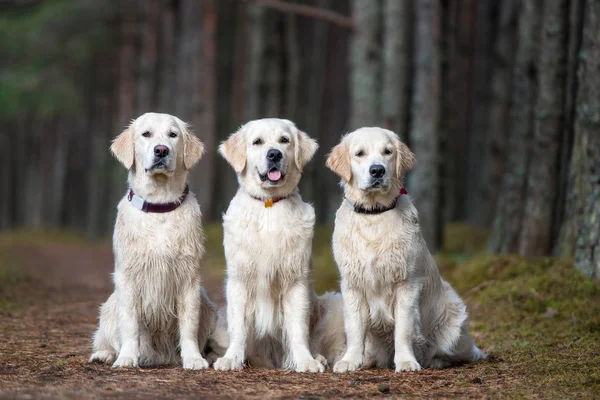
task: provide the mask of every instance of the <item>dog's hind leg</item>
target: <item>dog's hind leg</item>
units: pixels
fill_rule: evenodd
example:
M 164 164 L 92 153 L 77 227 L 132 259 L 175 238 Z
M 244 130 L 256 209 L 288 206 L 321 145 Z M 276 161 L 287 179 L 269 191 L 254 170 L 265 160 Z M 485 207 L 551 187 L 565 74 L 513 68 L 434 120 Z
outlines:
M 112 364 L 116 359 L 120 347 L 119 342 L 120 340 L 118 330 L 116 304 L 116 297 L 114 292 L 105 303 L 101 306 L 98 330 L 94 334 L 92 351 L 94 351 L 88 362 L 100 362 L 108 364 Z

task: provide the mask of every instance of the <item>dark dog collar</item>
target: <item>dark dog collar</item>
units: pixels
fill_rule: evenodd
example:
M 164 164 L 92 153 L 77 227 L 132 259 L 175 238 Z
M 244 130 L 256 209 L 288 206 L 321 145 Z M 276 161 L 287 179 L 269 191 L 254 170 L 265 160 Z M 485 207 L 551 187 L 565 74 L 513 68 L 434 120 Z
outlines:
M 406 195 L 408 193 L 405 188 L 402 188 L 399 195 L 395 198 L 392 204 L 386 207 L 376 206 L 372 208 L 367 208 L 351 203 L 346 197 L 345 200 L 355 212 L 359 214 L 374 215 L 381 214 L 394 209 L 396 206 L 399 199 L 402 195 Z
M 187 196 L 189 192 L 189 188 L 187 184 L 182 195 L 177 201 L 168 203 L 150 203 L 141 197 L 135 194 L 131 188 L 127 196 L 128 201 L 136 208 L 144 212 L 149 213 L 165 213 L 170 212 L 178 208 L 183 202 Z
M 288 198 L 290 196 L 281 197 L 277 197 L 265 199 L 257 197 L 250 195 L 252 198 L 263 203 L 265 208 L 271 208 L 274 204 L 279 202 Z

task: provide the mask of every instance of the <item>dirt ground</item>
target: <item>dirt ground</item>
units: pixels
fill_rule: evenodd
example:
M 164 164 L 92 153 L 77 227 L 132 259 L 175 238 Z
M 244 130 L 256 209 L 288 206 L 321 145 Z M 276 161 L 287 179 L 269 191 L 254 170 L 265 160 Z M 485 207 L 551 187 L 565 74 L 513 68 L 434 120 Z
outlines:
M 520 374 L 510 373 L 511 369 L 497 357 L 475 364 L 439 371 L 425 370 L 418 373 L 397 374 L 389 370 L 371 370 L 336 376 L 329 371 L 318 375 L 299 374 L 291 372 L 248 369 L 241 372 L 187 371 L 177 366 L 153 369 L 122 370 L 103 365 L 87 363 L 91 348 L 91 335 L 95 328 L 98 308 L 111 291 L 112 254 L 109 245 L 40 244 L 12 246 L 10 252 L 18 255 L 20 263 L 30 278 L 9 289 L 13 304 L 0 313 L 0 398 L 256 398 L 363 398 L 378 397 L 401 398 L 484 398 L 511 397 L 506 390 L 521 379 Z M 212 299 L 223 304 L 222 282 L 204 283 Z

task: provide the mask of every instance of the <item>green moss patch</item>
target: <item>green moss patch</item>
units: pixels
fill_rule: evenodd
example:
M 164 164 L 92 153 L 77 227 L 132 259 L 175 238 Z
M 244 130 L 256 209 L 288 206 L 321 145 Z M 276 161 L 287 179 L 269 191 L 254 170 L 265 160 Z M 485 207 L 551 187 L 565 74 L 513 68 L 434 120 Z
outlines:
M 510 385 L 510 392 L 502 393 L 508 397 L 537 394 L 541 397 L 570 396 L 576 395 L 587 396 L 600 393 L 600 283 L 582 276 L 573 268 L 572 261 L 550 258 L 529 259 L 513 255 L 496 256 L 482 255 L 448 269 L 444 275 L 468 302 L 471 318 L 472 330 L 478 342 L 490 355 L 489 360 L 482 362 L 491 364 L 506 374 L 507 379 L 515 379 L 515 385 Z

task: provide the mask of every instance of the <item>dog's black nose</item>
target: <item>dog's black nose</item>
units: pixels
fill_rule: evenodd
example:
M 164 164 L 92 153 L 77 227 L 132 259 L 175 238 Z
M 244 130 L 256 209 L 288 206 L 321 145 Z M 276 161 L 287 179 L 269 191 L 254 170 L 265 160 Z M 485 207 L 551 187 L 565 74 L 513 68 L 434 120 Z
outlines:
M 382 178 L 385 174 L 386 170 L 384 166 L 379 164 L 375 164 L 371 166 L 369 171 L 371 176 L 374 178 Z
M 268 160 L 273 162 L 277 162 L 281 160 L 283 156 L 280 150 L 274 149 L 270 149 L 267 153 L 267 158 Z
M 163 145 L 158 145 L 154 147 L 154 152 L 155 156 L 162 158 L 166 157 L 169 153 L 169 148 Z

